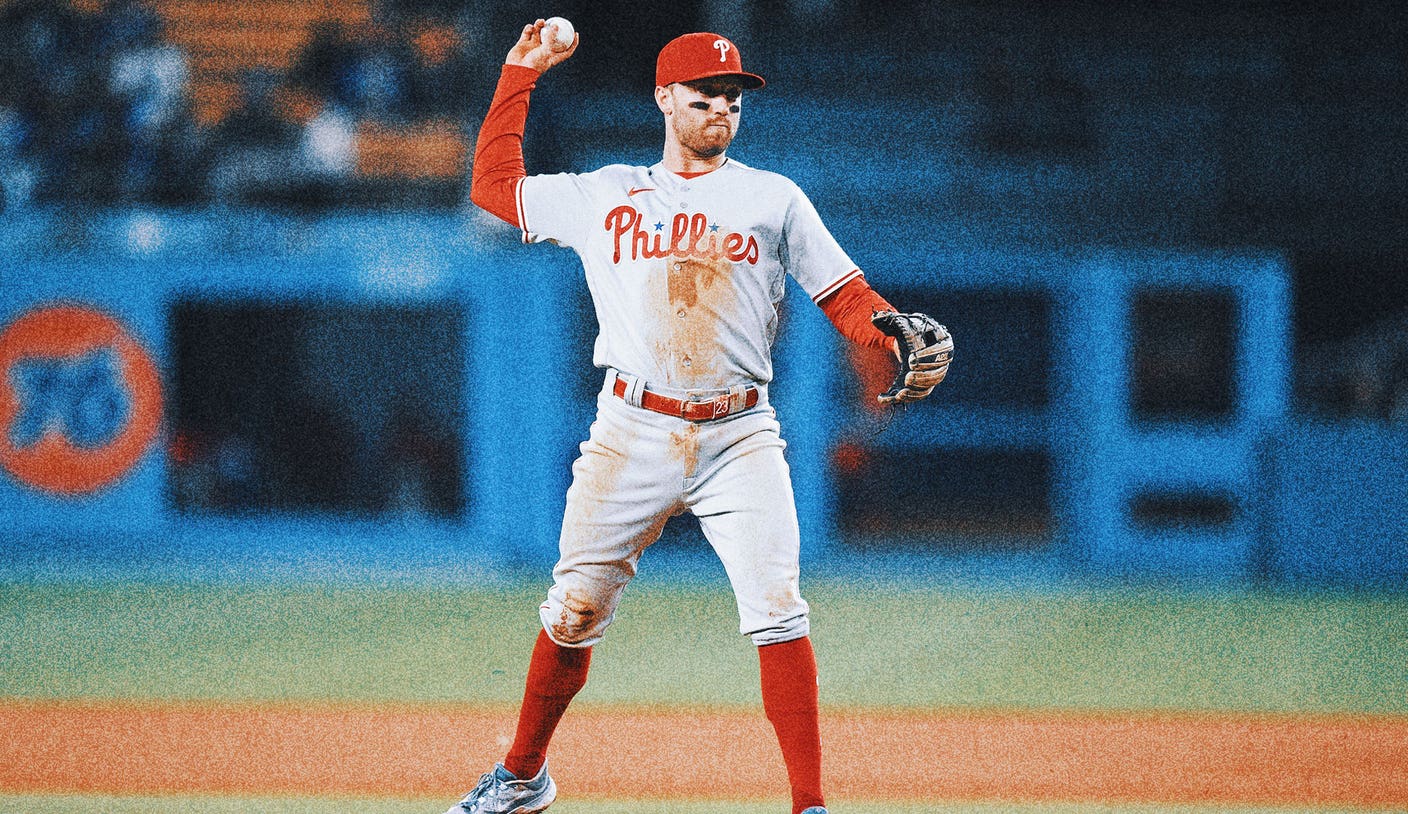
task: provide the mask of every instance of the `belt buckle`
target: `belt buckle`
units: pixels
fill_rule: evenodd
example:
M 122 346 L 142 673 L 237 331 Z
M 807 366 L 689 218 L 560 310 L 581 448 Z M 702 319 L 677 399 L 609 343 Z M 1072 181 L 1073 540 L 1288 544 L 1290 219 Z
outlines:
M 727 415 L 730 411 L 730 394 L 725 393 L 711 399 L 712 411 L 712 419 L 720 418 Z

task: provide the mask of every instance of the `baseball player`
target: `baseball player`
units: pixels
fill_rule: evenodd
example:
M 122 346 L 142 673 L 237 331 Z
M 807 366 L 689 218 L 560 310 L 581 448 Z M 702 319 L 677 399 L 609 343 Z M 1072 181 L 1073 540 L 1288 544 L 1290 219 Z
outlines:
M 574 250 L 581 259 L 600 327 L 593 363 L 606 372 L 594 423 L 573 467 L 552 585 L 540 610 L 542 628 L 532 652 L 515 738 L 506 756 L 448 814 L 522 814 L 547 809 L 557 794 L 545 760 L 550 737 L 571 700 L 585 684 L 593 645 L 600 641 L 641 556 L 673 515 L 692 511 L 726 570 L 737 601 L 741 631 L 758 646 L 764 712 L 776 731 L 791 787 L 793 814 L 826 814 L 821 781 L 817 667 L 809 637 L 808 608 L 799 591 L 799 534 L 784 444 L 768 398 L 771 348 L 787 275 L 799 283 L 846 337 L 861 345 L 892 349 L 900 359 L 900 374 L 879 400 L 892 404 L 924 398 L 946 375 L 953 344 L 945 328 L 923 314 L 899 314 L 868 285 L 797 185 L 781 175 L 748 167 L 726 155 L 738 128 L 744 91 L 763 88 L 764 79 L 743 69 L 737 46 L 713 33 L 689 33 L 668 43 L 658 55 L 654 95 L 665 129 L 663 159 L 651 167 L 611 165 L 586 174 L 526 175 L 521 147 L 530 93 L 544 72 L 572 56 L 581 39 L 554 51 L 540 20 L 525 27 L 509 54 L 477 141 L 470 194 L 474 203 L 520 229 L 524 242 L 548 241 Z

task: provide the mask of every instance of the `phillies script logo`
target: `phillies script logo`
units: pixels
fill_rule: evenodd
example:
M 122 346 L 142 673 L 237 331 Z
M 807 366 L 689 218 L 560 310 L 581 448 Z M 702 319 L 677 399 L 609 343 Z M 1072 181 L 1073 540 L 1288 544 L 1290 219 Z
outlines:
M 88 308 L 68 305 L 40 308 L 22 316 L 0 334 L 0 464 L 21 482 L 42 490 L 68 495 L 90 492 L 114 482 L 133 468 L 156 437 L 162 411 L 159 376 L 147 352 L 112 318 Z
M 726 258 L 733 262 L 745 262 L 755 265 L 759 258 L 759 248 L 756 238 L 734 232 L 719 236 L 719 225 L 709 223 L 709 219 L 702 213 L 673 215 L 666 244 L 663 222 L 656 222 L 650 232 L 642 228 L 643 213 L 629 205 L 620 205 L 606 215 L 604 228 L 614 236 L 615 246 L 612 263 L 619 263 L 623 255 L 623 240 L 628 242 L 631 260 L 659 258 L 670 256 L 715 259 Z

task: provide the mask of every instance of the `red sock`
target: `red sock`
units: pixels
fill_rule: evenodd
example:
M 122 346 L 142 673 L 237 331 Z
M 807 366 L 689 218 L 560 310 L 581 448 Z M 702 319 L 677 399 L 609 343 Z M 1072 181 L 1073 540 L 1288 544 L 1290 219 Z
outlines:
M 787 642 L 758 647 L 764 712 L 775 729 L 787 769 L 793 800 L 793 814 L 798 814 L 808 807 L 825 805 L 821 790 L 821 749 L 819 727 L 817 668 L 813 649 L 808 637 Z
M 540 630 L 532 653 L 514 741 L 504 761 L 505 768 L 521 779 L 533 778 L 545 763 L 548 744 L 557 725 L 572 699 L 585 686 L 592 648 L 569 648 L 558 645 Z

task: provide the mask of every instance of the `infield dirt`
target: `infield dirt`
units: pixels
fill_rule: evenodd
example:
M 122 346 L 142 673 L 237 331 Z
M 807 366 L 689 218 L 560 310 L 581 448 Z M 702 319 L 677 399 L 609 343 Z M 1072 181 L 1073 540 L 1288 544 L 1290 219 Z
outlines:
M 832 792 L 852 799 L 1067 801 L 1337 805 L 1395 809 L 1408 804 L 1408 717 L 984 711 L 827 711 L 823 715 L 827 783 Z M 94 792 L 125 794 L 455 796 L 503 754 L 515 721 L 512 708 L 390 705 L 380 706 L 12 701 L 0 702 L 0 789 L 9 792 Z M 584 707 L 569 713 L 553 743 L 551 763 L 564 796 L 676 799 L 785 798 L 785 771 L 761 711 L 731 708 L 691 710 Z

